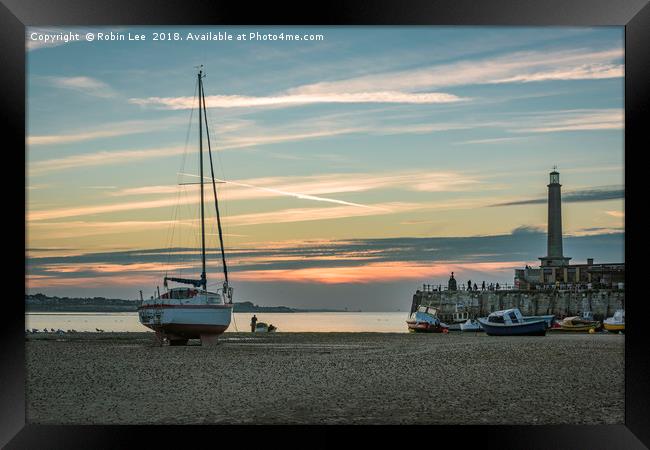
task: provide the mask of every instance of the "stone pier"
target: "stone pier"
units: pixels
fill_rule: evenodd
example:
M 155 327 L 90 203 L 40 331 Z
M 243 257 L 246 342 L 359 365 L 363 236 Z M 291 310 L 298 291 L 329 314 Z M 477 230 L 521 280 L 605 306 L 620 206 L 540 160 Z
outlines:
M 492 291 L 488 290 L 470 291 L 427 291 L 418 289 L 413 297 L 413 302 L 418 305 L 432 306 L 438 309 L 438 314 L 442 320 L 450 320 L 456 309 L 456 304 L 463 304 L 470 317 L 485 317 L 491 312 L 511 308 L 519 308 L 523 315 L 540 315 L 553 314 L 558 317 L 578 315 L 585 311 L 592 311 L 596 320 L 612 316 L 616 309 L 624 308 L 625 294 L 624 289 L 560 290 L 502 290 Z

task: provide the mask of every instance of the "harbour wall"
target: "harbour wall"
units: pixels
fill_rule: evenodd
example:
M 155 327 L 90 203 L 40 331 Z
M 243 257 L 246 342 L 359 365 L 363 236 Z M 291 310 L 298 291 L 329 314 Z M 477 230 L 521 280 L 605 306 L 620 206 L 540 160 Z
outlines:
M 540 315 L 553 314 L 557 317 L 579 315 L 584 311 L 591 311 L 597 321 L 612 316 L 616 309 L 624 308 L 625 298 L 625 291 L 621 289 L 565 290 L 518 290 L 440 291 L 422 290 L 418 289 L 412 298 L 415 305 L 422 305 L 436 307 L 442 320 L 451 320 L 457 304 L 463 304 L 470 318 L 487 316 L 490 312 L 512 308 L 519 308 L 523 315 Z

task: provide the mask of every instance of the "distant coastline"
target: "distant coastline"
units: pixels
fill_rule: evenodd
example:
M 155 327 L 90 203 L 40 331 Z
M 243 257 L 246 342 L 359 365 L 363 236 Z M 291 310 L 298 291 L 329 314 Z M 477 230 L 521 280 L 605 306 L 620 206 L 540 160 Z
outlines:
M 63 297 L 52 297 L 38 293 L 38 294 L 25 294 L 25 311 L 29 313 L 44 312 L 136 312 L 141 300 L 112 299 L 101 297 L 85 298 Z M 235 302 L 233 312 L 240 313 L 285 313 L 308 312 L 358 312 L 336 309 L 306 309 L 292 308 L 284 306 L 260 306 L 248 301 L 244 302 Z

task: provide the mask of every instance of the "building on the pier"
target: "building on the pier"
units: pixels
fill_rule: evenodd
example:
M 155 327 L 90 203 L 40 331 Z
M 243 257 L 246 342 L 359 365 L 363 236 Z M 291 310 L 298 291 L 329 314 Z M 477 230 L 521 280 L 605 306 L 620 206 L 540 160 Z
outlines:
M 561 187 L 559 180 L 559 173 L 554 169 L 550 174 L 550 182 L 548 186 L 548 215 L 547 248 L 546 256 L 539 258 L 541 262 L 540 266 L 535 268 L 527 266 L 522 269 L 515 269 L 515 287 L 519 289 L 533 289 L 547 287 L 569 287 L 582 286 L 596 288 L 622 288 L 625 276 L 625 263 L 604 263 L 594 264 L 593 258 L 589 258 L 586 264 L 569 264 L 570 257 L 564 256 L 562 241 Z

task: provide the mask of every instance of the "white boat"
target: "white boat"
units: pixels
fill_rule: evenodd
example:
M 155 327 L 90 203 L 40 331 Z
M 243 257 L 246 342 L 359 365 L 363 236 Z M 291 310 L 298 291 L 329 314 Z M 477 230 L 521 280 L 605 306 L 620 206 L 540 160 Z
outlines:
M 189 339 L 201 339 L 202 344 L 211 343 L 230 326 L 233 306 L 232 301 L 233 289 L 229 285 L 216 187 L 205 108 L 205 98 L 202 81 L 203 77 L 202 70 L 199 70 L 198 76 L 199 120 L 199 161 L 201 232 L 201 249 L 202 271 L 199 279 L 193 279 L 164 276 L 165 292 L 147 300 L 143 300 L 138 309 L 140 323 L 155 331 L 157 342 L 161 345 L 166 340 L 171 345 L 186 345 Z M 210 166 L 220 244 L 224 281 L 221 289 L 211 292 L 207 288 L 205 230 L 204 182 L 203 163 L 203 125 L 204 121 L 207 140 Z M 168 282 L 193 286 L 168 289 Z
M 460 330 L 466 332 L 474 331 L 475 332 L 483 331 L 483 329 L 478 320 L 474 319 L 468 319 L 465 323 L 460 324 Z

